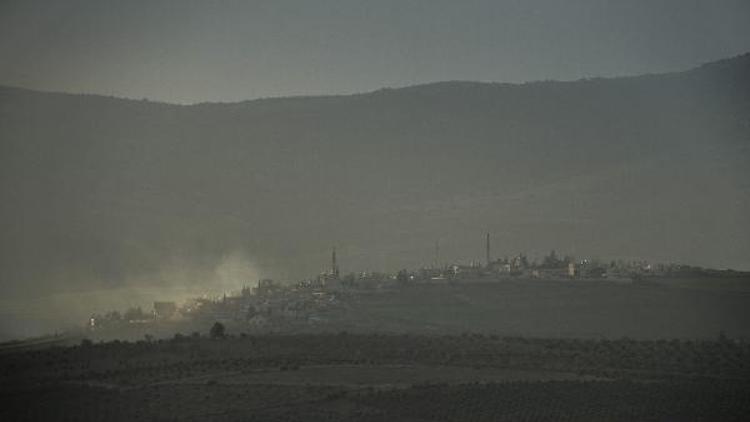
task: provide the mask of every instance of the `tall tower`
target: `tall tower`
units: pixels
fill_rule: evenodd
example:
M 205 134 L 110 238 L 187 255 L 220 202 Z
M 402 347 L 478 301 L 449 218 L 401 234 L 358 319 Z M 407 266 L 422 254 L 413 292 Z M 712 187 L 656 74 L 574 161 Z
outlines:
M 339 269 L 337 264 L 336 251 L 335 245 L 332 249 L 332 262 L 331 273 L 334 278 L 338 278 L 339 276 Z
M 488 231 L 486 234 L 486 266 L 489 267 L 491 263 L 490 254 L 490 234 Z

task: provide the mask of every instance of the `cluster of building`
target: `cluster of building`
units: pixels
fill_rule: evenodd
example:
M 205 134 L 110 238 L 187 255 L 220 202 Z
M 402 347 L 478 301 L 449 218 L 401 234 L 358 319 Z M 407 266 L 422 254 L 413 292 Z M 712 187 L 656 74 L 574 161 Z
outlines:
M 468 264 L 452 264 L 439 267 L 425 268 L 408 274 L 409 280 L 417 282 L 428 282 L 466 280 L 477 281 L 494 281 L 508 279 L 531 279 L 562 280 L 585 279 L 589 280 L 606 279 L 613 281 L 629 282 L 643 274 L 653 273 L 651 265 L 644 261 L 612 261 L 607 264 L 586 258 L 577 260 L 570 256 L 559 256 L 554 250 L 540 261 L 530 260 L 523 252 L 511 257 L 497 258 L 493 259 L 491 255 L 489 232 L 486 237 L 484 265 L 481 261 L 473 261 Z
M 251 327 L 273 329 L 279 329 L 297 325 L 312 325 L 325 323 L 347 309 L 348 301 L 344 299 L 346 292 L 330 289 L 335 276 L 326 273 L 327 282 L 316 284 L 301 282 L 293 286 L 286 286 L 269 279 L 261 279 L 255 287 L 243 287 L 237 294 L 225 294 L 220 297 L 199 297 L 188 300 L 181 304 L 169 301 L 157 301 L 150 312 L 145 312 L 139 307 L 130 308 L 123 313 L 114 311 L 101 315 L 92 315 L 88 323 L 88 329 L 110 328 L 127 324 L 149 324 L 186 321 L 223 322 L 242 322 Z
M 254 288 L 244 287 L 239 293 L 212 298 L 196 298 L 178 306 L 175 302 L 163 301 L 154 302 L 152 311 L 146 313 L 140 308 L 131 308 L 121 314 L 115 311 L 102 315 L 92 315 L 88 324 L 90 329 L 119 324 L 140 324 L 180 320 L 239 321 L 255 327 L 281 328 L 297 324 L 307 325 L 324 323 L 349 307 L 351 296 L 361 291 L 395 288 L 411 284 L 432 284 L 470 282 L 499 282 L 505 280 L 608 280 L 618 282 L 632 282 L 648 277 L 683 275 L 687 272 L 717 271 L 678 265 L 652 265 L 644 261 L 611 261 L 605 264 L 591 259 L 575 259 L 569 256 L 560 256 L 553 250 L 540 261 L 529 259 L 524 253 L 508 258 L 491 259 L 490 235 L 486 234 L 486 254 L 484 264 L 479 261 L 462 264 L 437 265 L 412 271 L 402 270 L 396 273 L 357 273 L 341 274 L 334 247 L 329 269 L 312 278 L 300 281 L 292 285 L 284 285 L 269 279 L 261 279 Z

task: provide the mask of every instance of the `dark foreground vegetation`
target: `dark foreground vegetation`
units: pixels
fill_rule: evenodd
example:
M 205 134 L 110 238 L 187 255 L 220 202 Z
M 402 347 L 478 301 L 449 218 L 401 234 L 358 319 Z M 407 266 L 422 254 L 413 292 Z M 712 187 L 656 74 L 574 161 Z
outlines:
M 750 344 L 721 337 L 710 341 L 534 339 L 471 334 L 447 336 L 325 334 L 311 335 L 227 335 L 216 328 L 208 335 L 177 335 L 172 339 L 98 343 L 83 341 L 79 346 L 7 351 L 0 355 L 0 420 L 246 420 L 313 421 L 380 420 L 402 421 L 587 420 L 743 420 L 750 410 Z

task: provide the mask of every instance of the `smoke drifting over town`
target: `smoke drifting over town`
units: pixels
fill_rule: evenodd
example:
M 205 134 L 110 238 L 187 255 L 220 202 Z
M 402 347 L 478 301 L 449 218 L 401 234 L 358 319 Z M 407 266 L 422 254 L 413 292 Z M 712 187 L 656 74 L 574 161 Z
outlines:
M 233 251 L 219 258 L 213 267 L 197 267 L 188 260 L 174 258 L 166 260 L 163 266 L 154 272 L 119 280 L 116 285 L 92 287 L 86 284 L 75 286 L 67 292 L 56 289 L 34 292 L 30 289 L 22 296 L 7 296 L 0 300 L 0 332 L 3 339 L 21 338 L 68 329 L 87 319 L 93 313 L 105 313 L 114 309 L 126 309 L 132 307 L 142 307 L 148 309 L 155 300 L 174 301 L 181 303 L 196 297 L 216 297 L 226 294 L 233 294 L 262 278 L 263 273 L 243 251 Z

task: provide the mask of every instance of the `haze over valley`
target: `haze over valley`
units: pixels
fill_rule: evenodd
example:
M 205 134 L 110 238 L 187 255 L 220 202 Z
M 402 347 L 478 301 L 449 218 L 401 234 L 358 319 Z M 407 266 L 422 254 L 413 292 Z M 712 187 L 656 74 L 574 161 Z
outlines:
M 235 270 L 242 282 L 253 282 L 258 275 L 293 281 L 324 270 L 331 245 L 338 246 L 345 271 L 388 271 L 434 264 L 434 243 L 440 240 L 443 260 L 468 261 L 482 256 L 482 233 L 491 232 L 495 238 L 494 254 L 499 257 L 523 252 L 538 257 L 552 249 L 580 256 L 677 262 L 720 268 L 748 269 L 750 192 L 749 167 L 750 56 L 743 55 L 679 73 L 610 79 L 528 83 L 523 85 L 446 82 L 346 96 L 284 98 L 186 106 L 85 95 L 54 94 L 0 87 L 0 136 L 3 140 L 0 217 L 5 228 L 0 247 L 3 297 L 21 299 L 64 290 L 208 284 L 218 290 L 239 286 L 225 274 Z

